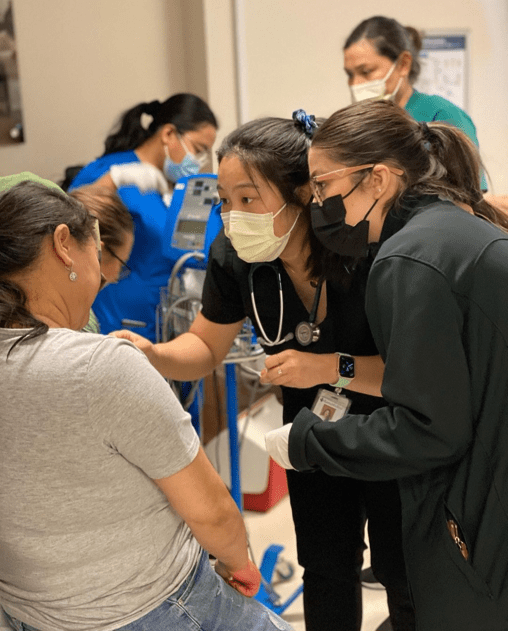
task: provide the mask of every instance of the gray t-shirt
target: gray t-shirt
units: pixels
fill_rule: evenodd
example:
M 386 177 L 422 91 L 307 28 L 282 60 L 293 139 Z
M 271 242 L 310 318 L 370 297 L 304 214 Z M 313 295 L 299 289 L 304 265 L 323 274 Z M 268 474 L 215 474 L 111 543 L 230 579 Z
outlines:
M 0 329 L 0 603 L 8 613 L 44 631 L 108 630 L 121 627 L 154 609 L 181 585 L 197 561 L 201 548 L 188 528 L 152 480 L 173 475 L 192 462 L 199 448 L 199 439 L 172 390 L 139 350 L 127 341 L 64 329 L 51 329 L 44 335 L 16 346 L 6 362 L 6 354 L 21 330 Z

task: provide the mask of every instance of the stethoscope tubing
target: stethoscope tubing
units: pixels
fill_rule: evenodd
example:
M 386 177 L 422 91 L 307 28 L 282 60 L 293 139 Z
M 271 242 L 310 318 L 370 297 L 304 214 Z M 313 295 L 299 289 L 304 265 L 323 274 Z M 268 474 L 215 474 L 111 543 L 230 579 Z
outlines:
M 276 346 L 288 340 L 284 339 L 281 339 L 282 326 L 283 322 L 283 299 L 282 282 L 280 272 L 275 266 L 267 263 L 263 263 L 259 264 L 254 264 L 249 271 L 249 279 L 251 302 L 253 307 L 255 318 L 264 339 L 257 338 L 261 344 L 268 346 Z M 254 271 L 263 265 L 267 265 L 275 271 L 278 280 L 279 296 L 279 304 L 280 302 L 279 313 L 280 313 L 278 331 L 275 340 L 270 340 L 267 335 L 261 323 L 255 300 L 253 277 Z
M 249 287 L 252 304 L 256 322 L 262 334 L 263 338 L 258 337 L 258 341 L 262 345 L 271 347 L 285 343 L 296 336 L 292 333 L 288 333 L 285 337 L 281 339 L 281 335 L 283 322 L 283 314 L 284 306 L 282 282 L 280 271 L 277 266 L 267 262 L 253 264 L 249 271 Z M 253 279 L 254 271 L 262 266 L 270 266 L 276 273 L 279 291 L 279 301 L 280 305 L 279 310 L 279 324 L 277 334 L 275 340 L 270 340 L 267 335 L 261 323 L 254 294 L 254 284 Z M 324 278 L 320 278 L 316 289 L 316 293 L 308 322 L 311 328 L 314 327 Z M 319 340 L 319 329 L 317 335 Z

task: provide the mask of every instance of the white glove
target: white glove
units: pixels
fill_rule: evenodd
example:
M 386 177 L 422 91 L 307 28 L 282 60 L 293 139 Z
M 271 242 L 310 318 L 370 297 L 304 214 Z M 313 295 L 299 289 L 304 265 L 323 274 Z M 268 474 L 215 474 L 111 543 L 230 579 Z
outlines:
M 288 452 L 289 442 L 289 435 L 292 425 L 293 424 L 287 424 L 279 428 L 271 431 L 265 434 L 265 440 L 266 450 L 275 462 L 285 469 L 294 469 L 290 461 Z
M 156 167 L 150 164 L 141 162 L 142 163 L 134 162 L 125 164 L 113 165 L 109 172 L 114 183 L 117 188 L 124 186 L 136 186 L 141 192 L 152 191 L 158 191 L 162 196 L 170 192 L 168 183 L 162 172 Z

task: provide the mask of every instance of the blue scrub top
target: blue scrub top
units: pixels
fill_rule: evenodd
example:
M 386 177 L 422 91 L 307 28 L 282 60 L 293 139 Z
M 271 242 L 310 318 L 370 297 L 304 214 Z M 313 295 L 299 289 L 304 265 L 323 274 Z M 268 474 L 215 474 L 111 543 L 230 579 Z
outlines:
M 130 329 L 154 341 L 156 337 L 156 309 L 160 301 L 160 288 L 166 286 L 175 261 L 162 256 L 162 246 L 168 209 L 158 192 L 150 191 L 143 193 L 134 185 L 118 188 L 118 194 L 132 215 L 135 227 L 134 245 L 129 262 L 131 274 L 116 284 L 105 287 L 98 295 L 93 305 L 93 310 L 100 324 L 101 332 L 105 334 L 122 328 L 122 319 L 138 320 L 145 323 L 147 327 Z M 112 165 L 140 161 L 134 151 L 126 151 L 102 156 L 83 168 L 73 181 L 69 190 L 93 183 L 109 171 Z
M 405 110 L 418 122 L 428 122 L 441 121 L 449 123 L 460 129 L 479 147 L 475 126 L 471 118 L 465 111 L 441 96 L 425 94 L 414 90 L 413 93 L 405 106 Z M 483 173 L 481 184 L 482 190 L 487 191 L 487 186 L 486 179 Z

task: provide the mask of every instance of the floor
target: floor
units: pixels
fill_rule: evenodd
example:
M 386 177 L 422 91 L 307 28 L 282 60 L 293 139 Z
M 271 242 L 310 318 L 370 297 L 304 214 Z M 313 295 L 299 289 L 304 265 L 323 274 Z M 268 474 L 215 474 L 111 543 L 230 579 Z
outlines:
M 278 544 L 283 546 L 284 550 L 279 557 L 284 559 L 283 567 L 289 563 L 294 569 L 294 576 L 289 580 L 278 583 L 275 587 L 283 604 L 291 596 L 301 583 L 302 568 L 297 564 L 295 538 L 288 496 L 287 496 L 265 513 L 245 511 L 244 516 L 249 536 L 252 552 L 255 562 L 259 565 L 265 550 L 270 544 Z M 362 631 L 375 631 L 379 624 L 385 620 L 388 614 L 384 589 L 374 589 L 363 587 L 363 618 Z M 306 631 L 303 616 L 303 602 L 301 594 L 284 612 L 282 617 L 292 625 L 295 631 Z M 369 566 L 369 550 L 365 554 L 364 566 Z M 374 587 L 380 587 L 376 583 Z

